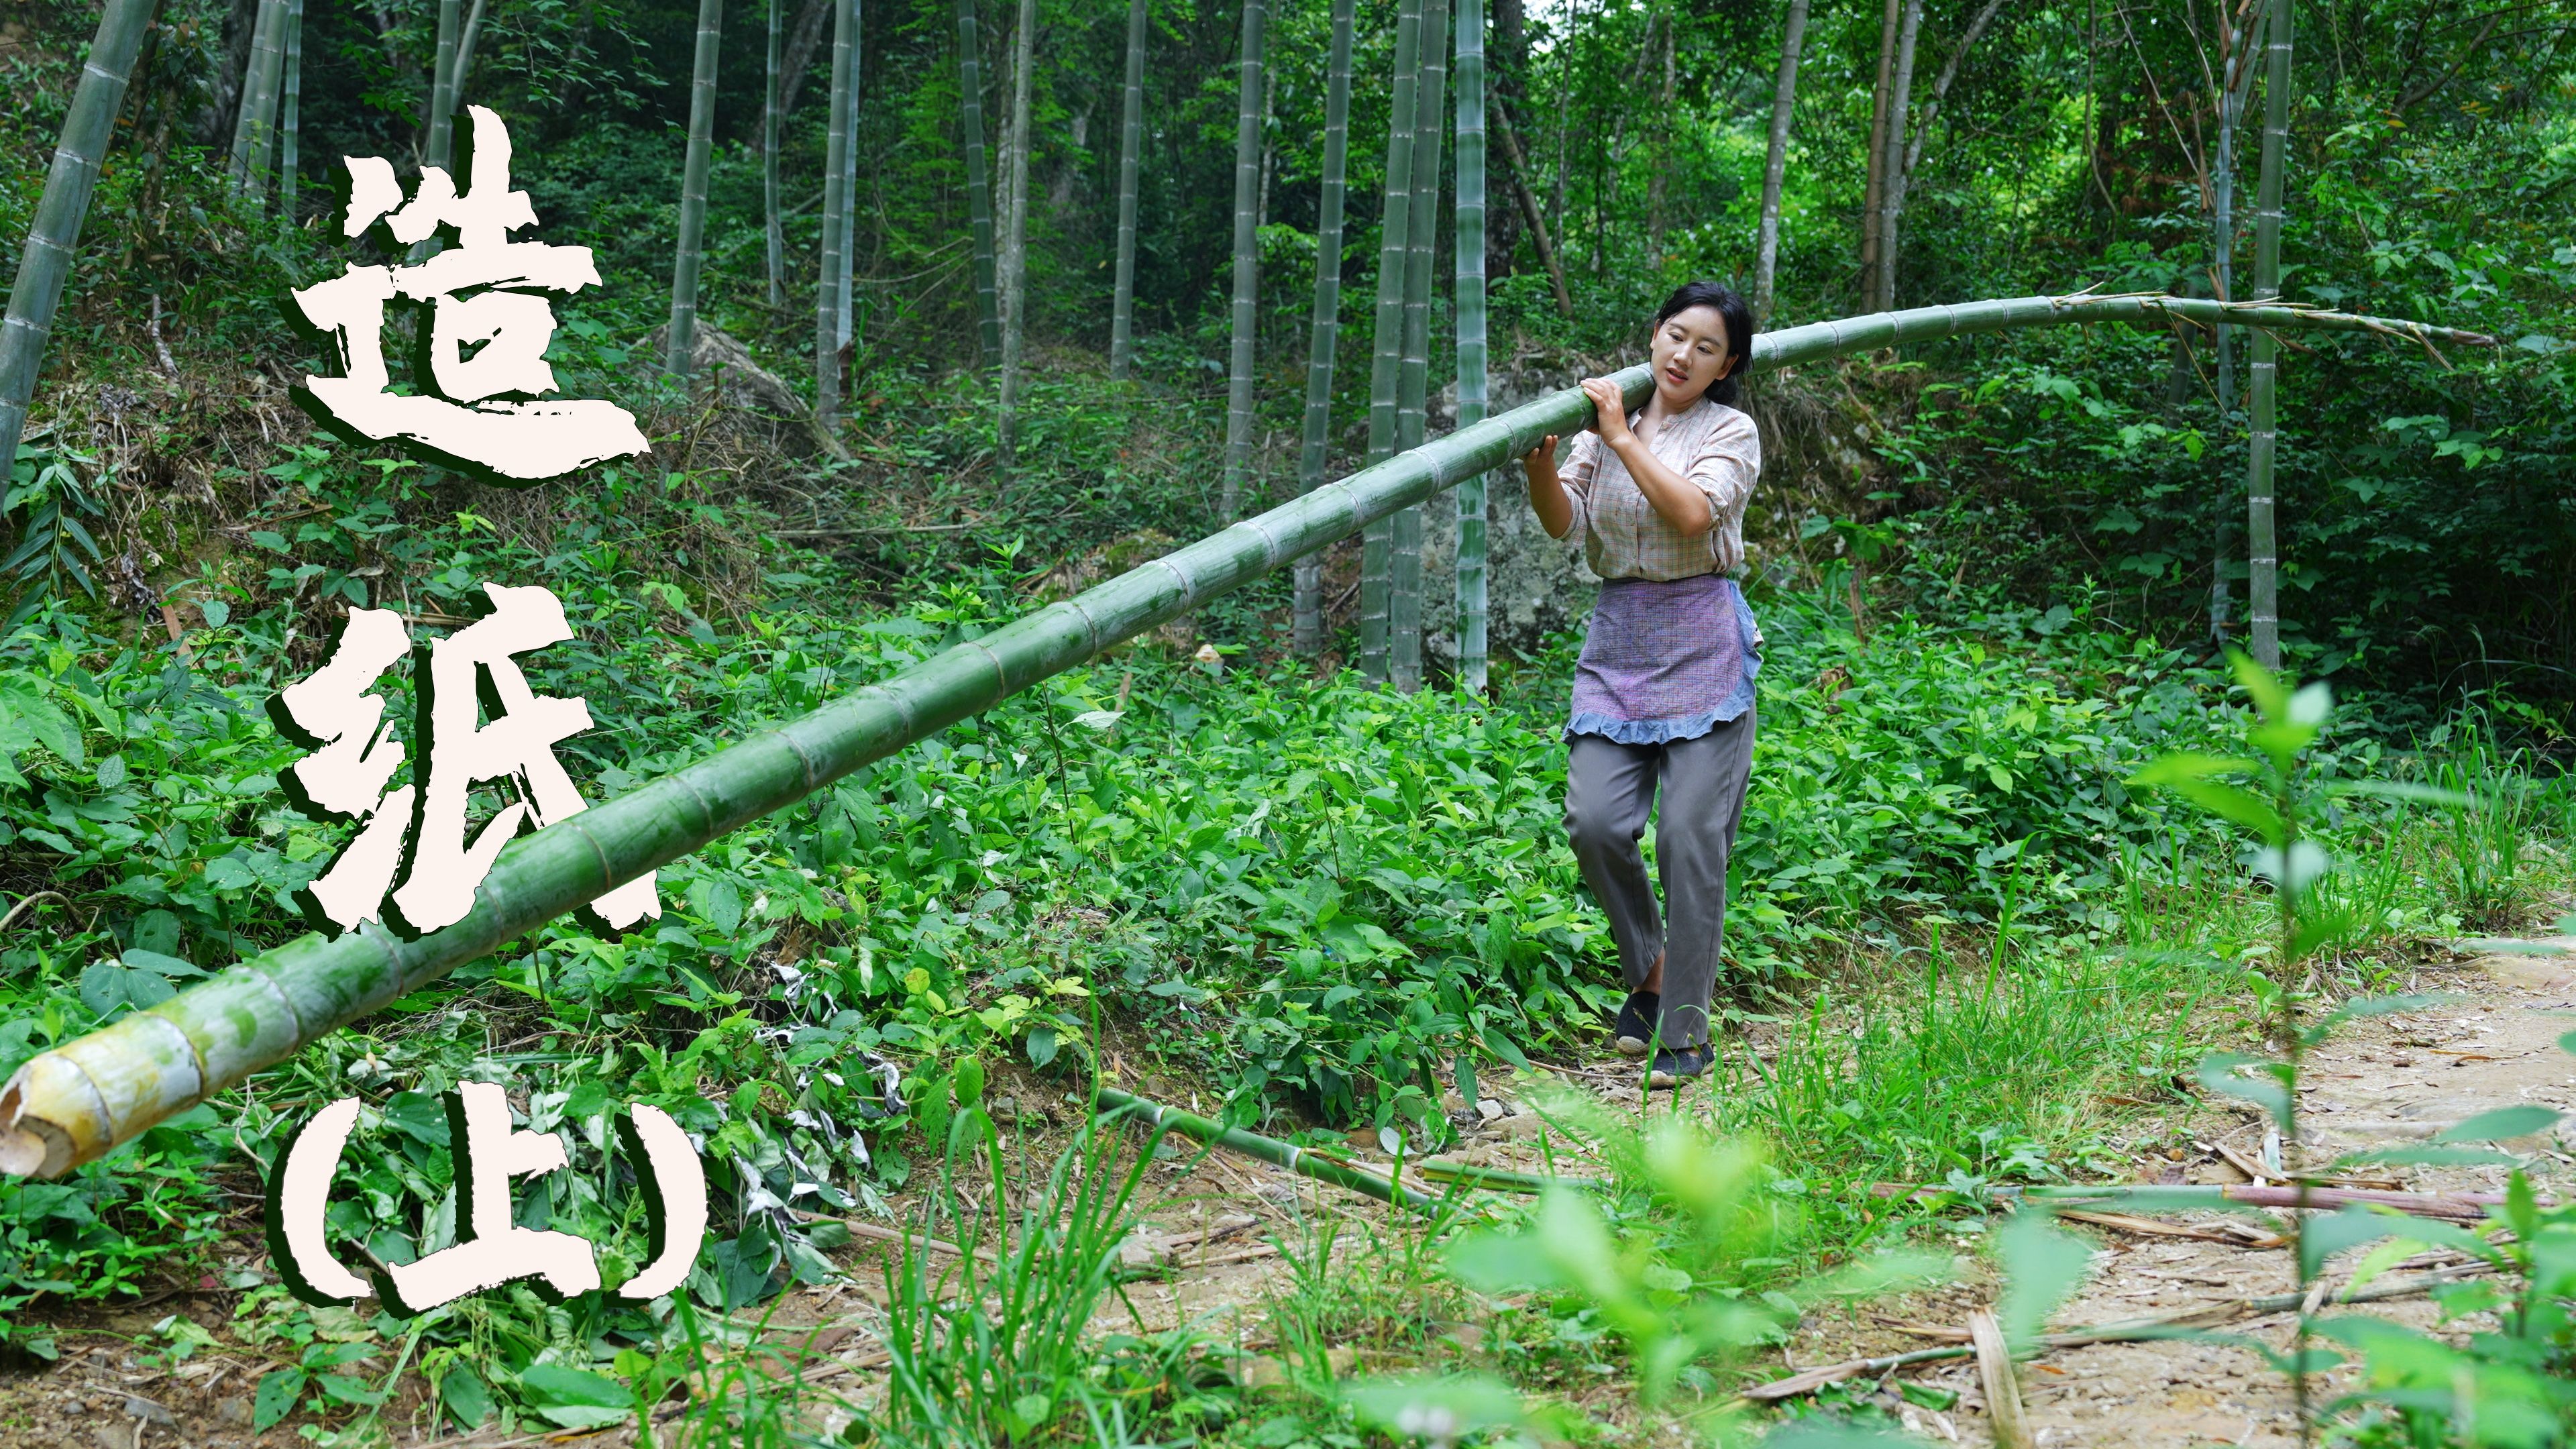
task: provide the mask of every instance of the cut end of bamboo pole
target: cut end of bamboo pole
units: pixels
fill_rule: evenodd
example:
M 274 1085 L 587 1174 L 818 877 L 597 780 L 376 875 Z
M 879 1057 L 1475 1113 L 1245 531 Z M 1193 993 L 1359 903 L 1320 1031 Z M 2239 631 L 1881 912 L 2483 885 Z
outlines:
M 77 1150 L 70 1132 L 48 1117 L 42 1102 L 49 1096 L 42 1079 L 53 1074 L 39 1071 L 48 1059 L 41 1057 L 20 1069 L 0 1091 L 0 1174 L 17 1177 L 55 1178 L 73 1164 Z

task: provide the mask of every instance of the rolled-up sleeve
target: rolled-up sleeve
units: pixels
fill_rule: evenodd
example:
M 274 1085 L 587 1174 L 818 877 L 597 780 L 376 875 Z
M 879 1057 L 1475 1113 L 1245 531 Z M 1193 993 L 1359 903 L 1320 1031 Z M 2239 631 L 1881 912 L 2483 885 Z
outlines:
M 1732 408 L 1719 408 L 1716 419 L 1685 468 L 1685 477 L 1708 497 L 1712 512 L 1712 533 L 1739 532 L 1741 516 L 1760 473 L 1761 459 L 1758 431 L 1749 415 Z M 1720 561 L 1731 568 L 1733 560 Z
M 1588 429 L 1575 434 L 1568 447 L 1566 459 L 1559 471 L 1559 482 L 1572 508 L 1571 524 L 1563 539 L 1584 541 L 1591 517 L 1592 490 L 1599 471 L 1600 439 L 1597 433 Z

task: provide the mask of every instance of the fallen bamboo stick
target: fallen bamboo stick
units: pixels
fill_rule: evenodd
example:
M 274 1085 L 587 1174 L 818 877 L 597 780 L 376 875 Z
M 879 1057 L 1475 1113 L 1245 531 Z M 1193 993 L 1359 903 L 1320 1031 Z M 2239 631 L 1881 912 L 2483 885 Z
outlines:
M 2036 1449 L 2024 1409 L 2012 1356 L 1995 1315 L 1988 1309 L 1978 1309 L 1969 1314 L 1969 1331 L 1994 1442 L 1998 1449 Z
M 2247 1315 L 2259 1316 L 2301 1308 L 2309 1294 L 2294 1292 L 2260 1297 L 2221 1300 L 2171 1314 L 2115 1322 L 2043 1335 L 2039 1341 L 2043 1348 L 2063 1348 L 2154 1339 L 2189 1329 L 2211 1327 Z M 1827 1385 L 1863 1375 L 1878 1375 L 1915 1364 L 1971 1357 L 1977 1350 L 1968 1343 L 1820 1366 L 1746 1390 L 1742 1397 L 1749 1402 L 1771 1402 L 1804 1395 Z M 2327 1302 L 2352 1305 L 2403 1297 L 2449 1282 L 2493 1273 L 2494 1265 L 2481 1262 L 2436 1271 L 2405 1280 L 2329 1295 Z
M 2120 1213 L 2065 1209 L 2057 1212 L 2055 1216 L 2139 1235 L 2204 1240 L 2253 1249 L 2268 1249 L 2286 1246 L 2290 1238 L 2235 1223 L 2212 1226 L 2190 1225 Z
M 1303 1176 L 1337 1185 L 1383 1202 L 1425 1212 L 1435 1205 L 1432 1197 L 1397 1182 L 1290 1144 L 1235 1128 L 1104 1085 L 1096 1093 L 1105 1116 L 1130 1112 L 1156 1127 L 1176 1132 L 1211 1146 L 1223 1146 Z
M 891 1228 L 864 1220 L 791 1208 L 789 1212 L 802 1219 L 812 1221 L 830 1221 L 840 1224 L 855 1236 L 902 1245 L 915 1245 L 951 1256 L 965 1256 L 966 1250 L 950 1241 Z M 988 1263 L 997 1261 L 992 1249 L 978 1248 L 973 1252 L 979 1260 Z
M 2480 1192 L 2404 1192 L 2272 1184 L 2204 1185 L 2109 1184 L 2078 1186 L 2046 1185 L 1999 1185 L 1988 1188 L 1997 1199 L 2048 1202 L 2119 1204 L 2187 1211 L 2241 1206 L 2280 1209 L 2330 1210 L 2353 1205 L 2384 1207 L 2412 1215 L 2475 1222 L 2485 1220 L 2488 1208 L 2503 1203 L 2503 1194 Z M 1951 1195 L 1949 1188 L 1880 1183 L 1871 1185 L 1872 1196 L 1928 1201 Z M 2554 1200 L 2542 1199 L 2540 1206 L 2555 1206 Z
M 1581 1190 L 1597 1190 L 1605 1185 L 1600 1179 L 1553 1176 L 1479 1165 L 1450 1162 L 1435 1158 L 1423 1160 L 1414 1169 L 1426 1178 L 1437 1181 L 1452 1181 L 1492 1190 L 1536 1193 L 1558 1186 Z

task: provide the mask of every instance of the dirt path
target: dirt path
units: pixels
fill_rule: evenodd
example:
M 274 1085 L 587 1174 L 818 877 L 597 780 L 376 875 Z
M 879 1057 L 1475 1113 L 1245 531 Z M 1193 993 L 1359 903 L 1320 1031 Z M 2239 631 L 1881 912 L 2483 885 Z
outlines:
M 2488 955 L 2440 983 L 2451 999 L 2427 1011 L 2354 1023 L 2310 1058 L 2302 1102 L 2314 1159 L 2422 1139 L 2482 1111 L 2529 1103 L 2576 1110 L 2576 1060 L 2556 1045 L 2576 1024 L 2576 955 Z M 2296 1442 L 2288 1384 L 2248 1348 L 2166 1341 L 2060 1349 L 2021 1367 L 2027 1416 L 2040 1449 L 2112 1446 L 2290 1445 Z M 2091 1276 L 2054 1320 L 2069 1327 L 2175 1312 L 2230 1298 L 2294 1291 L 2296 1268 L 2289 1252 L 2087 1228 L 2098 1248 Z M 2253 1111 L 2198 1113 L 2184 1162 L 2142 1166 L 2142 1179 L 2237 1184 L 2248 1180 L 2213 1149 L 2224 1145 L 2260 1165 L 2266 1124 Z M 1959 1394 L 1954 1408 L 1941 1414 L 1884 1394 L 1886 1408 L 1935 1442 L 1992 1443 L 1973 1361 L 1910 1370 L 1905 1377 Z M 1898 1320 L 1963 1325 L 1970 1310 L 1992 1301 L 1993 1284 L 1969 1281 L 1869 1317 L 1883 1331 Z M 1863 1340 L 1827 1327 L 1791 1347 L 1792 1361 L 1804 1367 L 1846 1356 L 1906 1351 L 1929 1343 L 1893 1330 Z M 2372 1168 L 2412 1189 L 2501 1189 L 2507 1168 Z M 2569 1158 L 2554 1132 L 2505 1144 L 2531 1158 L 2535 1179 L 2566 1181 Z M 2423 1330 L 2437 1326 L 2437 1309 L 2421 1297 L 2329 1311 L 2370 1313 Z M 2288 1347 L 2291 1316 L 2282 1314 L 2229 1323 L 2227 1329 Z M 2324 1401 L 2350 1381 L 2340 1372 L 2311 1390 Z M 2338 1280 L 2363 1249 L 2327 1268 Z M 2554 938 L 2550 944 L 2576 948 L 2576 938 Z M 2201 1222 L 2250 1221 L 2209 1215 Z

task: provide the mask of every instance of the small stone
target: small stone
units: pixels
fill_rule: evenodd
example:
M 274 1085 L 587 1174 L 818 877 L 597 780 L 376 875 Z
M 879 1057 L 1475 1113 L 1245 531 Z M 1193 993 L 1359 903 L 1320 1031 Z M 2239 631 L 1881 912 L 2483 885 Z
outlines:
M 252 1404 L 247 1396 L 236 1395 L 219 1399 L 214 1407 L 214 1416 L 218 1423 L 228 1428 L 249 1428 L 253 1422 Z
M 87 1405 L 79 1399 L 70 1399 L 62 1405 L 59 1412 L 66 1416 L 80 1416 L 87 1412 Z
M 1544 1119 L 1534 1113 L 1525 1112 L 1501 1119 L 1495 1126 L 1506 1137 L 1515 1138 L 1536 1137 L 1544 1127 Z
M 145 1420 L 151 1423 L 164 1426 L 175 1426 L 175 1419 L 168 1409 L 149 1399 L 130 1394 L 124 1402 L 124 1412 L 128 1417 Z
M 1505 1105 L 1500 1099 L 1486 1098 L 1478 1101 L 1476 1105 L 1476 1111 L 1483 1120 L 1490 1122 L 1498 1120 L 1508 1115 Z

